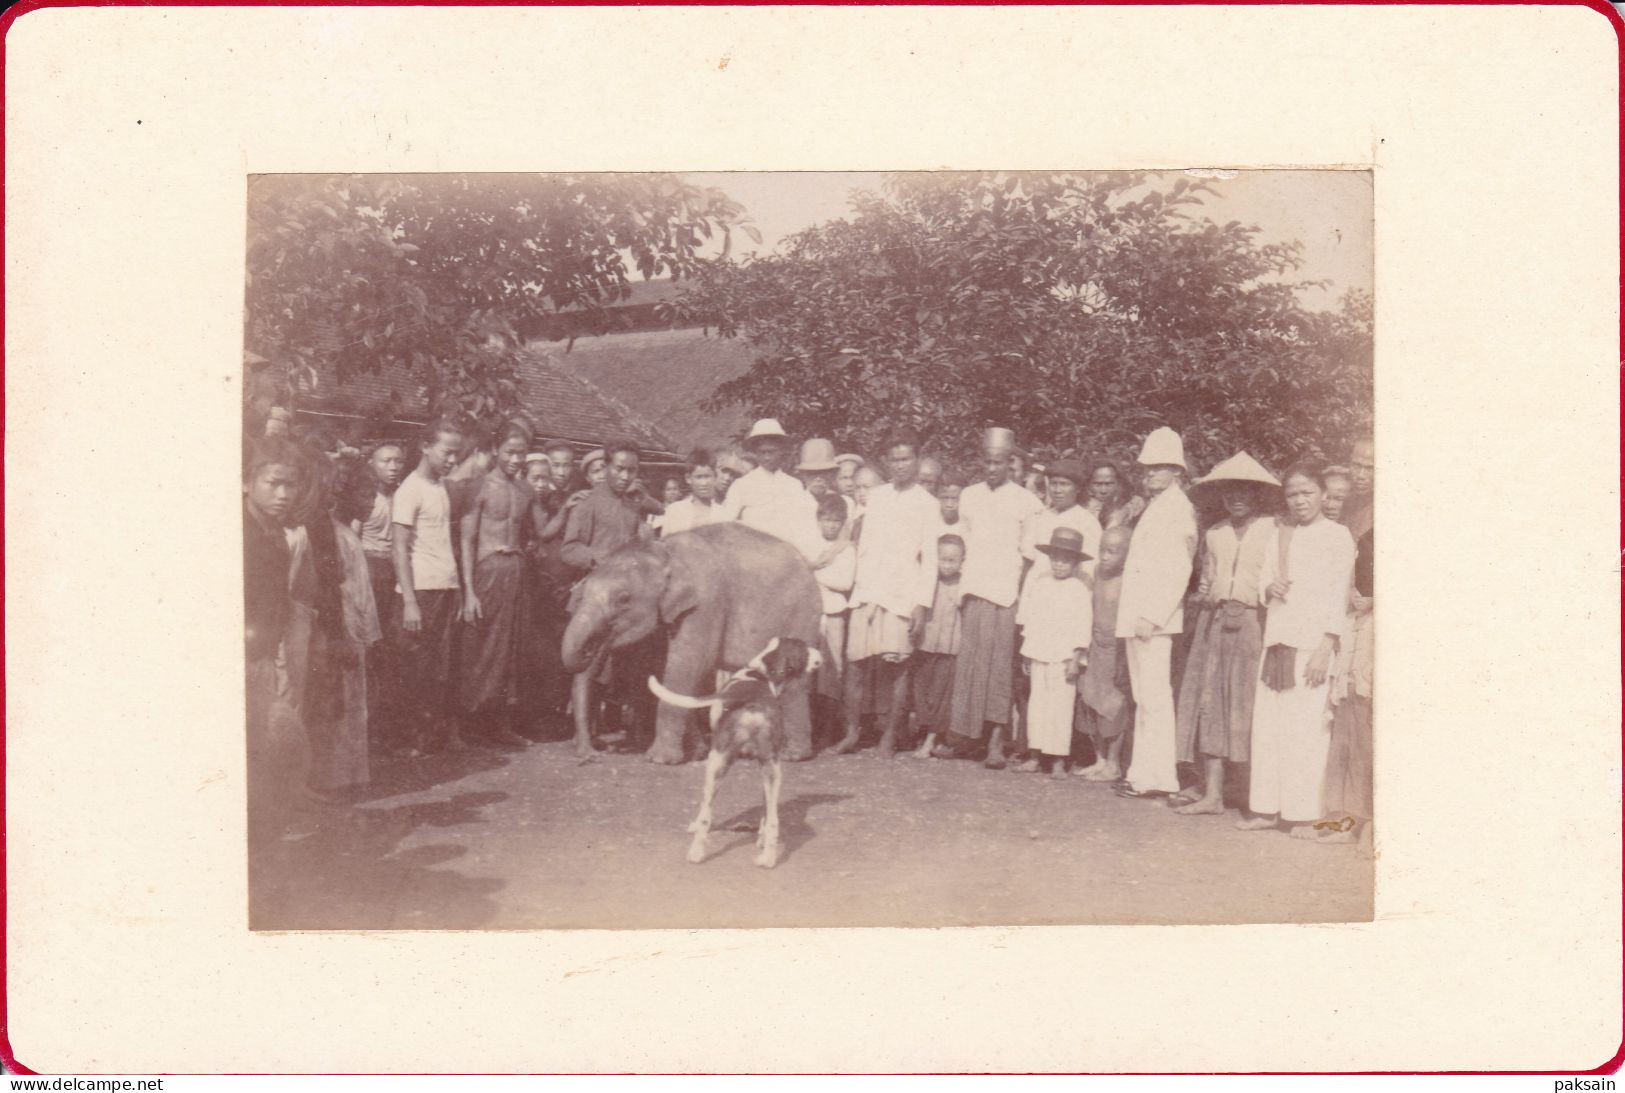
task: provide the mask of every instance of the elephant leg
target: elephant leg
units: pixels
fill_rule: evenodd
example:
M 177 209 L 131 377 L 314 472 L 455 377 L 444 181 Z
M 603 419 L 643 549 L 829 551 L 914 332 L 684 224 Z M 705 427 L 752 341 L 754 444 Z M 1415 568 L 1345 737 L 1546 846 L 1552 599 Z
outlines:
M 790 682 L 783 693 L 780 700 L 786 735 L 786 749 L 784 758 L 794 762 L 812 758 L 812 730 L 808 678 L 804 675 Z
M 690 651 L 679 637 L 673 640 L 669 649 L 662 678 L 663 685 L 677 694 L 696 696 L 713 693 L 707 671 L 711 666 L 707 660 Z M 666 764 L 681 764 L 686 758 L 685 739 L 686 731 L 692 720 L 689 711 L 659 702 L 655 718 L 655 738 L 646 754 L 649 761 Z
M 693 836 L 687 854 L 687 861 L 696 864 L 702 862 L 706 856 L 708 838 L 713 820 L 713 802 L 718 782 L 730 765 L 730 758 L 725 752 L 712 750 L 707 757 L 700 809 L 694 821 L 688 827 Z

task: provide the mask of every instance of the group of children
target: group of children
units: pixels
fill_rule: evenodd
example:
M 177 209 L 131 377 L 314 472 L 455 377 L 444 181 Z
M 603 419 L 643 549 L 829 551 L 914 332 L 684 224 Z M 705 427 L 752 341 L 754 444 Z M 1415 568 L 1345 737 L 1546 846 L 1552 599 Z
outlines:
M 692 453 L 682 480 L 662 482 L 658 499 L 640 483 L 637 446 L 615 443 L 579 457 L 567 442 L 538 446 L 526 422 L 502 422 L 477 450 L 467 424 L 434 421 L 415 446 L 383 442 L 364 455 L 322 438 L 262 437 L 248 444 L 244 470 L 247 645 L 252 797 L 286 807 L 366 780 L 370 758 L 470 746 L 523 747 L 568 713 L 579 749 L 589 753 L 616 711 L 647 696 L 598 670 L 567 676 L 558 656 L 576 582 L 599 558 L 640 537 L 668 536 L 733 519 L 782 538 L 802 552 L 821 590 L 823 666 L 815 683 L 815 716 L 836 755 L 863 747 L 1111 783 L 1122 796 L 1165 799 L 1183 814 L 1223 812 L 1227 771 L 1250 764 L 1245 827 L 1288 826 L 1296 836 L 1344 842 L 1370 817 L 1371 569 L 1371 447 L 1357 444 L 1348 469 L 1293 468 L 1280 482 L 1243 452 L 1187 488 L 1182 443 L 1170 429 L 1152 432 L 1141 451 L 1142 492 L 1110 461 L 1066 458 L 1028 467 L 1008 429 L 987 429 L 975 482 L 945 469 L 906 428 L 892 435 L 874 462 L 811 438 L 791 467 L 789 438 L 776 420 L 760 420 L 734 451 Z M 654 665 L 637 663 L 627 677 L 639 685 Z M 1212 521 L 1198 548 L 1198 510 Z M 631 731 L 646 708 L 620 714 Z M 285 807 L 270 824 L 286 830 Z

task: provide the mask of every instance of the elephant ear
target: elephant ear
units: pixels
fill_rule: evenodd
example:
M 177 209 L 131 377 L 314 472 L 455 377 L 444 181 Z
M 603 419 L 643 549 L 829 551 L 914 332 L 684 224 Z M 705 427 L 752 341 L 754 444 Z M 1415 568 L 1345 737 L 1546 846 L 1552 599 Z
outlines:
M 665 573 L 666 577 L 658 605 L 659 617 L 663 624 L 672 624 L 699 605 L 699 591 L 689 566 L 673 554 L 669 547 L 665 547 Z

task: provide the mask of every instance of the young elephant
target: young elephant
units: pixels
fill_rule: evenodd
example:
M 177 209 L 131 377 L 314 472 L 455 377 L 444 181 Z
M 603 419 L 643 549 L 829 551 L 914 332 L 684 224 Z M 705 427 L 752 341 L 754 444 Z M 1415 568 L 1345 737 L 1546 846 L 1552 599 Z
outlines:
M 808 565 L 795 547 L 770 535 L 732 522 L 703 526 L 660 540 L 639 540 L 605 557 L 585 580 L 575 612 L 564 634 L 562 658 L 568 671 L 582 671 L 606 651 L 636 643 L 662 625 L 670 630 L 663 685 L 677 694 L 709 694 L 715 670 L 734 671 L 746 666 L 774 637 L 795 638 L 816 647 L 821 609 L 819 592 Z M 786 759 L 800 760 L 811 756 L 811 730 L 806 679 L 790 683 L 782 698 L 787 740 Z M 680 763 L 687 757 L 684 738 L 689 712 L 662 703 L 657 714 L 655 740 L 647 755 L 654 762 Z

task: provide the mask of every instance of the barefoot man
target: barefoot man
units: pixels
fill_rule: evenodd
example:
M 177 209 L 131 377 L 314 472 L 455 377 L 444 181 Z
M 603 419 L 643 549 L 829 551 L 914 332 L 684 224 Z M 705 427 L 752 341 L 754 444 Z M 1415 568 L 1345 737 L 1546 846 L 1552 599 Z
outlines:
M 461 705 L 485 739 L 503 746 L 524 747 L 529 743 L 513 730 L 518 707 L 521 669 L 520 656 L 530 602 L 526 580 L 525 548 L 539 528 L 535 491 L 519 478 L 532 437 L 525 423 L 513 420 L 496 434 L 491 469 L 480 478 L 460 523 L 464 631 L 459 676 Z

